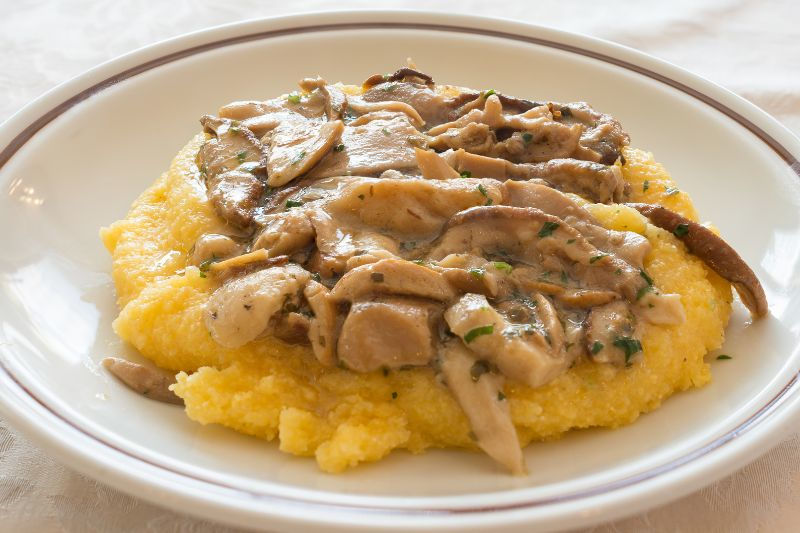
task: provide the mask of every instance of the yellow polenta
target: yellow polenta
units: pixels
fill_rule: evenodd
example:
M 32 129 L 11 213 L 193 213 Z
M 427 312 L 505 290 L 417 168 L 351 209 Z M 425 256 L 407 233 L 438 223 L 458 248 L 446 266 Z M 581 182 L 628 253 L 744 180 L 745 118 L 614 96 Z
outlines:
M 117 333 L 157 365 L 178 372 L 175 392 L 185 400 L 187 416 L 203 424 L 216 423 L 269 440 L 278 438 L 281 451 L 315 457 L 322 470 L 335 473 L 364 461 L 376 461 L 397 448 L 419 453 L 429 447 L 477 448 L 470 439 L 467 419 L 449 391 L 436 383 L 431 368 L 364 374 L 319 365 L 309 348 L 264 338 L 237 349 L 223 349 L 212 340 L 202 320 L 203 307 L 216 284 L 193 267 L 186 267 L 186 256 L 196 239 L 209 232 L 224 232 L 224 224 L 207 201 L 194 159 L 205 137 L 198 134 L 177 156 L 168 171 L 137 199 L 126 218 L 101 231 L 102 239 L 113 257 L 113 275 L 122 311 L 113 325 Z M 596 426 L 615 427 L 632 422 L 642 413 L 655 409 L 672 393 L 710 382 L 710 372 L 703 355 L 721 345 L 732 298 L 729 284 L 689 253 L 673 235 L 646 223 L 639 213 L 623 206 L 587 205 L 594 215 L 610 228 L 643 233 L 653 245 L 644 265 L 664 293 L 680 293 L 688 319 L 680 326 L 645 325 L 642 360 L 626 370 L 595 363 L 580 364 L 545 386 L 535 390 L 509 381 L 505 390 L 521 443 L 557 437 L 569 429 Z M 677 191 L 668 173 L 645 152 L 626 148 L 623 175 L 631 185 L 632 201 L 659 203 L 694 220 L 697 216 L 688 195 Z

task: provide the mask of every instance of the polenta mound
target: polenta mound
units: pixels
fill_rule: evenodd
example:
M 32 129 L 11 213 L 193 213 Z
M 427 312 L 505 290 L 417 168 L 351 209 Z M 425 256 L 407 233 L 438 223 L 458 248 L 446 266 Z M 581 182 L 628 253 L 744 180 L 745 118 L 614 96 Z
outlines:
M 194 159 L 206 136 L 198 135 L 180 151 L 168 171 L 136 200 L 126 218 L 101 231 L 102 239 L 113 258 L 113 275 L 121 311 L 114 324 L 115 332 L 158 366 L 178 373 L 174 390 L 185 402 L 187 416 L 203 424 L 215 423 L 268 440 L 278 439 L 282 452 L 314 457 L 323 471 L 340 472 L 359 463 L 380 459 L 396 448 L 418 453 L 430 447 L 476 449 L 466 416 L 447 389 L 438 383 L 430 367 L 363 374 L 319 365 L 310 348 L 265 337 L 231 350 L 216 344 L 203 323 L 203 308 L 217 284 L 194 266 L 186 266 L 187 255 L 200 235 L 224 231 L 225 225 L 208 202 Z M 721 345 L 732 302 L 730 285 L 688 252 L 675 235 L 651 225 L 635 210 L 619 205 L 590 204 L 586 207 L 608 228 L 636 232 L 646 237 L 653 248 L 645 258 L 645 268 L 662 291 L 680 294 L 687 319 L 679 326 L 644 325 L 642 358 L 626 369 L 583 361 L 543 387 L 532 389 L 510 380 L 504 388 L 521 444 L 556 438 L 572 428 L 619 427 L 658 407 L 672 393 L 707 384 L 712 377 L 703 355 Z M 644 151 L 624 148 L 623 178 L 631 185 L 630 201 L 662 204 L 694 221 L 697 216 L 688 194 L 678 191 L 666 170 Z

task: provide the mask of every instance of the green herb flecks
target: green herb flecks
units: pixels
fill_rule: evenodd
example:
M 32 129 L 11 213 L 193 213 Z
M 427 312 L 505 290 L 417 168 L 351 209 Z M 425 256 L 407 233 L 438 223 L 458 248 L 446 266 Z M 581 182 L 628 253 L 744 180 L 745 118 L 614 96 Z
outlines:
M 465 334 L 463 338 L 466 343 L 470 343 L 476 338 L 480 336 L 492 334 L 494 330 L 494 324 L 490 324 L 488 325 L 479 327 L 472 329 Z
M 559 223 L 548 221 L 546 221 L 539 230 L 538 235 L 539 238 L 544 238 L 550 236 L 560 225 Z
M 595 341 L 592 345 L 591 350 L 592 354 L 596 354 L 600 352 L 604 348 L 604 344 L 598 341 Z
M 667 196 L 672 196 L 677 194 L 681 191 L 679 189 L 672 187 L 665 187 L 665 192 Z
M 645 192 L 649 189 L 649 180 L 646 180 L 643 182 L 642 191 Z
M 334 152 L 340 152 L 344 150 L 345 149 L 345 145 L 340 143 L 333 148 Z
M 728 360 L 733 359 L 732 356 L 725 354 L 721 354 L 716 357 L 717 360 Z
M 498 401 L 502 401 L 506 400 L 506 396 L 505 395 L 502 391 L 498 391 L 497 398 Z
M 511 273 L 513 269 L 513 267 L 508 263 L 501 261 L 496 261 L 492 263 L 495 269 L 500 270 L 507 273 Z
M 653 286 L 654 283 L 652 278 L 648 275 L 646 271 L 642 269 L 640 269 L 640 276 L 647 282 L 648 286 Z
M 466 170 L 461 172 L 460 173 L 460 177 L 463 178 L 471 178 L 472 174 L 470 171 Z
M 689 225 L 685 223 L 681 223 L 674 228 L 672 232 L 676 237 L 681 238 L 685 236 L 689 233 Z
M 304 205 L 304 202 L 297 200 L 292 200 L 290 199 L 286 201 L 285 205 L 286 209 L 297 207 Z
M 488 196 L 488 192 L 485 187 L 481 184 L 477 186 L 477 190 L 481 193 L 480 194 L 486 198 L 486 201 L 484 205 L 492 205 L 493 201 L 493 199 Z
M 623 350 L 625 357 L 625 362 L 626 366 L 630 365 L 630 361 L 634 354 L 642 351 L 642 347 L 640 341 L 632 337 L 620 336 L 613 341 L 613 345 Z
M 288 101 L 293 104 L 299 104 L 301 101 L 301 95 L 297 93 L 292 93 L 287 96 L 287 101 Z
M 609 254 L 601 253 L 590 258 L 589 263 L 592 264 L 604 258 L 609 256 Z
M 382 133 L 386 136 L 390 136 L 391 134 L 391 132 L 386 128 L 382 128 Z
M 206 278 L 211 265 L 220 260 L 216 256 L 212 254 L 212 257 L 202 262 L 197 266 L 200 272 L 199 276 L 202 278 Z
M 471 268 L 470 270 L 469 268 L 469 273 L 475 278 L 481 280 L 483 279 L 485 275 L 485 271 L 483 269 L 477 268 Z
M 531 142 L 533 138 L 533 136 L 532 134 L 528 132 L 524 132 L 522 135 L 522 137 L 523 141 L 527 144 Z
M 243 163 L 247 157 L 248 153 L 246 150 L 244 150 L 237 153 L 236 157 L 239 163 Z
M 496 94 L 496 91 L 493 89 L 489 89 L 483 93 L 483 98 L 485 99 L 492 95 Z
M 292 159 L 291 164 L 293 165 L 298 163 L 303 159 L 304 159 L 307 155 L 305 150 L 304 150 L 300 152 Z
M 637 301 L 644 297 L 647 293 L 653 290 L 652 286 L 647 285 L 642 287 L 637 291 L 636 298 Z

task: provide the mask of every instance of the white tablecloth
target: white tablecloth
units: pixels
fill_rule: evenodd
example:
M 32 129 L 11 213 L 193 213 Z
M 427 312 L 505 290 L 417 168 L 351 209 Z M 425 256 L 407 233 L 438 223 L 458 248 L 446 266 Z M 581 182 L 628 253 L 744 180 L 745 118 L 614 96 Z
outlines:
M 78 1 L 0 0 L 0 121 L 4 119 L 44 91 L 105 60 L 159 40 L 214 25 L 250 18 L 327 9 L 378 8 L 410 8 L 448 11 L 456 6 L 465 13 L 501 16 L 580 32 L 621 43 L 665 59 L 717 82 L 757 104 L 800 135 L 800 2 L 796 0 L 677 0 L 658 2 L 612 0 L 572 2 L 556 0 L 489 2 L 485 0 L 359 1 L 298 0 L 277 3 L 260 0 L 86 0 Z M 233 530 L 162 509 L 88 479 L 53 460 L 0 420 L 0 530 L 19 532 L 72 531 L 159 531 L 203 532 Z M 598 532 L 671 531 L 800 531 L 800 436 L 794 435 L 758 460 L 728 478 L 687 497 L 644 514 L 591 529 Z

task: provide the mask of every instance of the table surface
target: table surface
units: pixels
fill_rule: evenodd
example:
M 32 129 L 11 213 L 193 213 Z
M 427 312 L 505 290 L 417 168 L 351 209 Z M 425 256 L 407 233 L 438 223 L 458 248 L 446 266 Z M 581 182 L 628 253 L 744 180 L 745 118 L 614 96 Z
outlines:
M 153 42 L 210 26 L 252 18 L 329 9 L 382 8 L 426 9 L 446 12 L 456 4 L 463 13 L 505 17 L 583 33 L 627 45 L 676 64 L 720 84 L 757 104 L 800 136 L 800 37 L 795 25 L 800 17 L 800 3 L 795 0 L 673 0 L 669 2 L 629 2 L 618 0 L 566 2 L 562 0 L 506 1 L 498 11 L 496 2 L 465 0 L 386 1 L 382 2 L 341 0 L 334 3 L 314 0 L 275 3 L 258 0 L 221 1 L 217 0 L 87 0 L 65 1 L 21 0 L 4 3 L 0 26 L 0 122 L 41 93 L 99 63 Z M 0 517 L 5 531 L 146 531 L 229 532 L 234 530 L 163 509 L 107 487 L 56 462 L 0 419 Z M 800 511 L 800 435 L 794 434 L 756 461 L 723 480 L 682 499 L 640 515 L 590 529 L 594 532 L 663 531 L 796 531 Z

